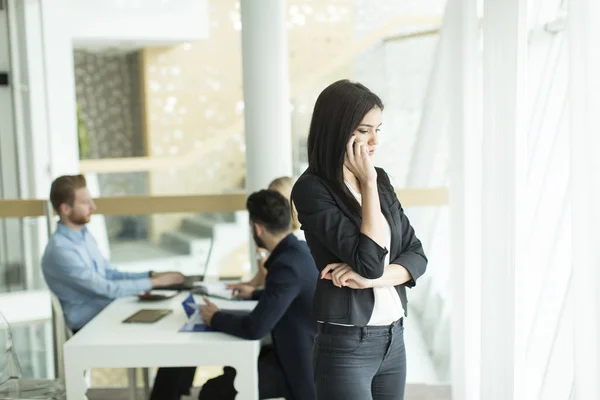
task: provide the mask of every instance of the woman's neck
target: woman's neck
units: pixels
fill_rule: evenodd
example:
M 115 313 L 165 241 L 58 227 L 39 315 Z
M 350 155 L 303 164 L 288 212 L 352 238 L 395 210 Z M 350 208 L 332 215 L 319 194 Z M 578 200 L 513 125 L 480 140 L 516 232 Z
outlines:
M 360 194 L 361 192 L 360 187 L 360 183 L 353 173 L 344 166 L 343 171 L 343 177 L 346 182 L 351 186 L 353 190 Z

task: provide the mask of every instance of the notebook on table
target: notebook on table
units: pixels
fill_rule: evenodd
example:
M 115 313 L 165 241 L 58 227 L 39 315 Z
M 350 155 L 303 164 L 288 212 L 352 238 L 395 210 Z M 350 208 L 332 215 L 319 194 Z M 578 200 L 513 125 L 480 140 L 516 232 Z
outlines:
M 158 321 L 166 316 L 173 311 L 170 309 L 143 309 L 138 311 L 121 322 L 126 323 L 153 323 Z

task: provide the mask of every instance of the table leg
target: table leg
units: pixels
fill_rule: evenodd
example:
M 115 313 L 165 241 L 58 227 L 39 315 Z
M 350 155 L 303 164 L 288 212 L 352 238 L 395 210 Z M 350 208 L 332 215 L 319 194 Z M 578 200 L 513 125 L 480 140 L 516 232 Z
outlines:
M 245 357 L 243 362 L 240 360 L 232 366 L 236 369 L 237 373 L 234 384 L 235 387 L 238 392 L 238 397 L 242 399 L 255 400 L 259 400 L 258 385 L 258 368 L 257 364 L 258 356 L 258 351 L 252 351 L 252 353 Z
M 128 380 L 129 396 L 129 400 L 136 400 L 137 396 L 137 368 L 128 368 Z
M 150 373 L 149 368 L 145 367 L 146 368 L 142 368 L 144 387 L 144 399 L 148 399 L 148 398 L 150 394 Z
M 84 375 L 85 371 L 85 368 L 81 366 L 73 359 L 69 357 L 68 358 L 65 352 L 65 381 L 67 400 L 85 400 L 87 399 L 86 395 L 87 387 Z

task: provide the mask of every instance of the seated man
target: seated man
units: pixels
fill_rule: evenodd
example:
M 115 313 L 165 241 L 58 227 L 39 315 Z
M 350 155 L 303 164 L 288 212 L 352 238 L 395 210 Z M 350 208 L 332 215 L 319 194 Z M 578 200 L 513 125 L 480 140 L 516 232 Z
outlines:
M 250 340 L 258 340 L 271 332 L 274 346 L 270 349 L 263 348 L 258 360 L 259 394 L 260 399 L 284 397 L 289 400 L 312 400 L 316 398 L 313 380 L 312 349 L 317 324 L 311 316 L 312 303 L 318 272 L 306 243 L 297 239 L 292 233 L 289 201 L 275 191 L 263 190 L 248 196 L 247 205 L 254 238 L 257 246 L 268 250 L 271 254 L 265 264 L 267 271 L 265 286 L 262 290 L 247 286 L 237 288 L 239 297 L 258 300 L 258 304 L 251 313 L 244 315 L 229 313 L 220 310 L 206 298 L 201 311 L 205 324 L 219 331 Z M 151 399 L 169 400 L 180 399 L 180 395 L 189 393 L 195 368 L 165 368 L 158 371 Z M 218 400 L 233 399 L 237 393 L 233 387 L 234 370 L 226 366 L 224 375 L 210 380 L 203 386 L 199 400 Z
M 42 271 L 48 287 L 59 298 L 65 317 L 67 326 L 75 332 L 80 329 L 100 312 L 114 299 L 157 288 L 183 283 L 185 277 L 178 272 L 155 273 L 151 272 L 135 273 L 125 273 L 109 268 L 109 262 L 102 255 L 93 237 L 86 227 L 96 207 L 86 186 L 86 181 L 83 175 L 61 176 L 52 183 L 50 197 L 53 207 L 60 219 L 57 229 L 48 242 L 42 260 Z
M 236 293 L 238 288 L 248 285 L 257 288 L 263 287 L 265 282 L 266 272 L 264 264 L 268 257 L 268 250 L 258 247 L 257 246 L 256 251 L 257 262 L 258 266 L 257 271 L 253 278 L 247 282 L 242 282 L 228 285 L 228 287 Z M 275 179 L 269 184 L 268 189 L 281 193 L 289 202 L 291 193 L 296 179 L 287 176 L 283 176 Z M 292 228 L 293 233 L 299 240 L 305 240 L 303 231 L 300 228 L 300 224 L 297 218 L 297 213 L 293 204 L 291 208 Z

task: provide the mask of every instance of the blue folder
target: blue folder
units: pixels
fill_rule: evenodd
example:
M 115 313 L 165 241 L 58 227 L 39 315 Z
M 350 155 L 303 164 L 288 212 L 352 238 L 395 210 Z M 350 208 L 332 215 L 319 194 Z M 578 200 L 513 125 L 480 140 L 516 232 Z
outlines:
M 195 301 L 193 295 L 190 294 L 182 303 L 185 312 L 188 318 L 188 322 L 180 328 L 179 332 L 211 332 L 215 331 L 215 330 L 205 325 L 202 320 L 200 313 L 200 306 Z

